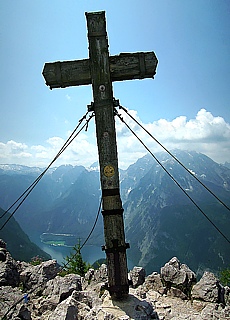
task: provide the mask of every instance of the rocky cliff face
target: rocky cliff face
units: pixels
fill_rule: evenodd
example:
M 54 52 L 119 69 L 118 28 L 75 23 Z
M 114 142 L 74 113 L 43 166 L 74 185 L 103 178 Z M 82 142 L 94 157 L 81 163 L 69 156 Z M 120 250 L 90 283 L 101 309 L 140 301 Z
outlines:
M 174 255 L 197 271 L 201 269 L 201 274 L 208 266 L 212 271 L 226 268 L 230 262 L 229 257 L 229 245 L 216 231 L 210 223 L 178 187 L 160 166 L 148 154 L 128 168 L 125 173 L 132 181 L 127 180 L 126 175 L 121 182 L 121 189 L 126 190 L 127 198 L 124 204 L 125 226 L 126 240 L 131 244 L 130 255 L 131 259 L 135 265 L 139 264 L 145 267 L 147 273 L 157 270 Z M 177 150 L 172 153 L 189 169 L 191 175 L 166 153 L 157 153 L 157 158 L 180 185 L 185 192 L 193 199 L 213 222 L 229 237 L 229 211 L 221 205 L 193 177 L 197 178 L 204 183 L 216 195 L 229 206 L 230 184 L 230 173 L 229 169 L 216 163 L 209 158 L 202 154 Z M 128 186 L 134 186 L 131 190 Z
M 33 257 L 38 256 L 45 260 L 51 259 L 51 256 L 38 247 L 37 245 L 30 241 L 29 237 L 25 234 L 20 226 L 13 216 L 9 221 L 5 226 L 0 232 L 0 236 L 7 244 L 8 248 L 15 260 L 30 261 Z M 10 218 L 10 213 L 6 213 L 4 216 L 4 210 L 0 209 L 1 225 Z M 0 245 L 1 248 L 1 242 Z
M 162 267 L 160 273 L 155 272 L 146 277 L 144 268 L 135 267 L 129 272 L 130 282 L 130 291 L 128 296 L 121 300 L 112 300 L 106 288 L 107 280 L 107 270 L 106 265 L 102 265 L 98 270 L 90 269 L 84 278 L 72 273 L 61 278 L 58 274 L 59 269 L 55 260 L 50 260 L 35 266 L 26 263 L 13 260 L 9 252 L 4 251 L 0 263 L 0 315 L 1 319 L 48 320 L 74 320 L 79 319 L 96 320 L 118 320 L 139 319 L 178 320 L 191 319 L 196 320 L 223 319 L 230 319 L 230 288 L 222 286 L 217 278 L 211 272 L 206 272 L 198 283 L 195 274 L 187 265 L 183 264 L 175 257 Z

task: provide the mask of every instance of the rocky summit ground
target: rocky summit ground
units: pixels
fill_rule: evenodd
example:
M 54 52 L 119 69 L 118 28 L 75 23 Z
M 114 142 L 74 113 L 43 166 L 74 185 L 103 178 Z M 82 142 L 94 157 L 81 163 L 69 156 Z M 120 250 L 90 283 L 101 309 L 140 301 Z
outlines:
M 55 260 L 50 260 L 35 266 L 27 263 L 15 261 L 7 251 L 3 253 L 0 263 L 0 319 L 51 320 L 74 320 L 78 319 L 97 320 L 126 320 L 130 319 L 189 320 L 230 319 L 230 288 L 222 286 L 217 278 L 211 272 L 205 272 L 201 279 L 197 282 L 195 273 L 190 270 L 188 266 L 182 263 L 175 257 L 162 267 L 160 274 L 155 272 L 146 277 L 144 268 L 135 267 L 129 272 L 130 284 L 129 295 L 121 300 L 113 300 L 106 289 L 107 277 L 107 265 L 102 265 L 98 270 L 90 269 L 84 277 L 74 274 L 70 274 L 63 277 L 58 275 L 59 269 Z

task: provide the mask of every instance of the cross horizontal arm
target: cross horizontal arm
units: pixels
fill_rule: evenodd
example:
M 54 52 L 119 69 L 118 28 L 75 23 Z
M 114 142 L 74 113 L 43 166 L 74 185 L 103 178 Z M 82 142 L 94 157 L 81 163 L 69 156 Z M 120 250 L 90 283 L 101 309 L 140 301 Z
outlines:
M 139 52 L 137 53 L 122 53 L 119 55 L 111 56 L 109 57 L 110 71 L 110 76 L 112 81 L 119 81 L 126 80 L 150 78 L 154 78 L 158 61 L 154 53 L 155 52 Z M 82 60 L 77 60 L 62 62 L 46 63 L 42 73 L 45 79 L 46 83 L 51 89 L 56 88 L 62 88 L 72 86 L 87 85 L 92 83 L 90 67 L 90 59 L 84 59 Z

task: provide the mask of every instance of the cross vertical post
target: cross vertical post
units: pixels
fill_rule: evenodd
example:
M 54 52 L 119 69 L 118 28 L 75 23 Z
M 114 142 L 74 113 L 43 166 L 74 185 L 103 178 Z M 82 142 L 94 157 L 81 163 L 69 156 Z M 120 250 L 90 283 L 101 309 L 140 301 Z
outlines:
M 101 186 L 102 190 L 102 211 L 104 223 L 104 228 L 105 244 L 104 249 L 106 253 L 109 285 L 108 288 L 112 297 L 119 298 L 129 293 L 126 250 L 129 246 L 125 241 L 122 203 L 120 196 L 116 136 L 114 115 L 113 94 L 112 81 L 119 81 L 136 79 L 153 78 L 156 73 L 156 69 L 158 62 L 154 52 L 121 53 L 120 55 L 113 56 L 109 56 L 108 43 L 106 28 L 105 11 L 98 12 L 86 13 L 88 31 L 89 51 L 89 59 L 46 63 L 42 72 L 46 82 L 50 89 L 56 88 L 92 84 L 94 101 L 93 108 L 95 115 L 97 141 L 99 157 Z
M 99 157 L 101 186 L 102 190 L 102 211 L 104 223 L 105 250 L 107 259 L 109 289 L 111 296 L 120 297 L 129 292 L 126 252 L 127 245 L 125 239 L 123 217 L 123 211 L 119 188 L 119 178 L 117 152 L 116 135 L 114 113 L 112 82 L 110 76 L 110 70 L 108 44 L 106 29 L 105 12 L 98 12 L 96 13 L 86 13 L 88 31 L 89 49 L 89 55 L 92 83 L 93 91 L 97 141 Z

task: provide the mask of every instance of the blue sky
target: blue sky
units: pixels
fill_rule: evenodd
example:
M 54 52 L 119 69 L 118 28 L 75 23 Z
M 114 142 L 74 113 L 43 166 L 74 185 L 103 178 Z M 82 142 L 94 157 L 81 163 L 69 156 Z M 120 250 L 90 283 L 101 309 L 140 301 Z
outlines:
M 85 12 L 105 10 L 110 54 L 114 55 L 123 52 L 154 51 L 159 61 L 155 79 L 125 81 L 113 84 L 114 96 L 151 131 L 154 136 L 170 149 L 176 148 L 191 149 L 204 153 L 219 162 L 230 161 L 230 0 L 167 0 L 119 1 L 100 0 L 96 1 L 78 0 L 0 0 L 0 56 L 1 62 L 0 85 L 0 104 L 1 108 L 0 129 L 0 163 L 13 163 L 44 166 L 50 162 L 86 111 L 86 106 L 93 100 L 91 86 L 86 86 L 51 90 L 46 86 L 41 73 L 45 62 L 70 60 L 88 58 L 88 47 Z M 62 156 L 56 164 L 67 163 L 89 165 L 98 159 L 95 138 L 95 127 L 92 120 L 88 132 L 83 132 Z M 146 153 L 134 138 L 123 127 L 118 121 L 117 128 L 119 159 L 120 166 L 124 168 Z M 133 125 L 136 131 L 154 152 L 161 150 Z

